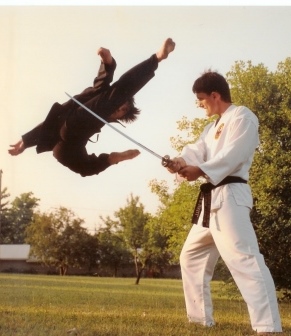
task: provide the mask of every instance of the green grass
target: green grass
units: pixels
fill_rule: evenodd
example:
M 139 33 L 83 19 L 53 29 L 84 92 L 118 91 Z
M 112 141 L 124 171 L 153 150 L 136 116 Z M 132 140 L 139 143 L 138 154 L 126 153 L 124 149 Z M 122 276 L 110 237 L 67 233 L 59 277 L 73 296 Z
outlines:
M 217 282 L 212 283 L 216 324 L 214 328 L 207 328 L 187 322 L 181 280 L 142 279 L 139 286 L 134 285 L 135 278 L 107 278 L 70 276 L 66 277 L 37 275 L 11 274 L 0 273 L 0 336 L 60 336 L 71 335 L 66 331 L 76 328 L 81 336 L 201 336 L 208 335 L 235 336 L 250 335 L 252 332 L 246 307 L 243 301 L 239 299 L 230 299 L 226 296 L 221 296 L 221 284 Z M 291 335 L 291 304 L 281 304 L 280 308 L 284 331 L 283 335 Z

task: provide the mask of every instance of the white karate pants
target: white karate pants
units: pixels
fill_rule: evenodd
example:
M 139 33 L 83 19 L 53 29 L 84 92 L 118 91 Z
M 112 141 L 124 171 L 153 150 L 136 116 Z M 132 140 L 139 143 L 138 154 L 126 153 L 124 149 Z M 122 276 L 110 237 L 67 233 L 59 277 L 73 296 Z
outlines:
M 212 300 L 210 290 L 210 282 L 212 278 L 215 265 L 220 255 L 230 271 L 248 307 L 252 328 L 258 332 L 281 332 L 282 330 L 274 283 L 270 273 L 259 250 L 256 236 L 249 215 L 250 211 L 248 207 L 238 205 L 230 194 L 223 202 L 221 208 L 211 213 L 209 229 L 201 226 L 202 214 L 197 225 L 194 224 L 186 240 L 180 255 L 180 261 L 187 314 L 189 321 L 201 323 L 206 326 L 214 325 Z

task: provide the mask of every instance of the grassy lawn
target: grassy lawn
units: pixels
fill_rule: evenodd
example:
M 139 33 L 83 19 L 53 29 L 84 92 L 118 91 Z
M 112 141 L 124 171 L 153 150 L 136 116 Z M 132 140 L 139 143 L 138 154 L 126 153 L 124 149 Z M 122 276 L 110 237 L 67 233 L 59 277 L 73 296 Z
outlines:
M 94 336 L 198 336 L 208 335 L 235 336 L 249 335 L 252 333 L 245 304 L 241 299 L 230 299 L 225 296 L 221 296 L 221 285 L 218 281 L 212 284 L 216 324 L 212 329 L 187 323 L 181 280 L 142 279 L 139 286 L 134 285 L 135 278 L 107 278 L 70 276 L 66 277 L 37 275 L 7 274 L 0 273 L 0 336 L 63 336 L 67 335 Z M 291 335 L 291 304 L 281 304 L 280 308 L 284 331 L 281 335 Z M 78 333 L 68 333 L 68 331 L 77 328 Z

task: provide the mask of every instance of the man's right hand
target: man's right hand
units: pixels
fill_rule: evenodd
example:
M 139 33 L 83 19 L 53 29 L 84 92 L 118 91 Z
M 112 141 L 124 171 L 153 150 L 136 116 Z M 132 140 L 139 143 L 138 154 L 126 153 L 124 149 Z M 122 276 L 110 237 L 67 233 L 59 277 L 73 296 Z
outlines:
M 182 168 L 186 166 L 186 163 L 184 159 L 179 157 L 171 159 L 171 160 L 167 166 L 167 170 L 171 173 L 176 173 Z
M 9 154 L 13 156 L 19 155 L 20 154 L 25 150 L 25 146 L 23 140 L 18 141 L 16 144 L 13 145 L 10 145 L 11 148 L 8 151 Z

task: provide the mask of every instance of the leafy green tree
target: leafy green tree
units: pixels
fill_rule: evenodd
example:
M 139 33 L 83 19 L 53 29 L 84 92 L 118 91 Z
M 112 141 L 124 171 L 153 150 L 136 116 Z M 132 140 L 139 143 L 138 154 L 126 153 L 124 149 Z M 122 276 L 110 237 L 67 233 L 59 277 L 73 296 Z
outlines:
M 97 238 L 89 235 L 86 229 L 81 226 L 85 222 L 76 216 L 72 211 L 63 207 L 61 207 L 54 212 L 46 213 L 36 213 L 31 224 L 27 227 L 26 234 L 26 242 L 31 245 L 30 253 L 46 265 L 56 267 L 59 271 L 60 275 L 66 275 L 69 267 L 84 267 L 85 264 L 90 269 L 99 256 L 96 255 L 97 249 Z
M 10 195 L 8 192 L 7 188 L 5 187 L 2 191 L 1 189 L 0 208 L 0 244 L 3 243 L 3 237 L 7 236 L 7 232 L 9 225 L 9 221 L 7 217 L 8 208 L 9 202 L 8 197 L 9 199 Z
M 154 277 L 163 277 L 165 269 L 170 265 L 173 255 L 169 247 L 169 241 L 167 233 L 161 225 L 159 217 L 153 217 L 147 222 L 146 227 L 148 232 L 147 245 L 151 252 L 151 257 L 148 261 L 147 268 L 147 275 Z
M 163 237 L 167 237 L 167 250 L 171 255 L 171 263 L 175 264 L 179 262 L 179 257 L 181 249 L 190 229 L 192 225 L 191 222 L 193 211 L 197 196 L 198 196 L 200 183 L 193 183 L 183 182 L 177 186 L 172 194 L 168 194 L 166 191 L 166 186 L 164 182 L 160 183 L 158 181 L 153 180 L 150 184 L 152 192 L 156 193 L 160 198 L 162 204 L 157 212 L 155 220 L 158 224 L 156 227 L 156 231 Z M 162 184 L 164 188 L 160 188 Z
M 27 192 L 29 193 L 24 193 L 19 196 L 15 198 L 10 207 L 5 210 L 5 221 L 2 228 L 2 243 L 7 244 L 23 244 L 25 241 L 25 231 L 28 225 L 31 223 L 33 216 L 35 210 L 38 206 L 39 199 L 34 197 L 32 192 Z
M 1 210 L 4 211 L 6 210 L 9 203 L 8 197 L 9 199 L 10 195 L 8 191 L 7 187 L 4 187 L 1 191 L 1 200 L 0 198 L 1 204 Z
M 101 216 L 101 218 L 106 226 L 98 231 L 98 237 L 100 248 L 101 264 L 116 267 L 123 266 L 125 261 L 127 265 L 134 262 L 136 275 L 136 284 L 139 284 L 142 273 L 146 270 L 148 275 L 157 275 L 162 276 L 164 267 L 168 265 L 172 255 L 167 249 L 167 238 L 159 228 L 159 224 L 156 219 L 144 211 L 144 206 L 139 202 L 139 198 L 132 195 L 127 200 L 127 205 L 115 212 L 117 220 L 113 220 L 108 217 L 104 220 Z
M 121 267 L 129 265 L 132 261 L 132 256 L 126 246 L 121 234 L 117 230 L 118 222 L 112 220 L 108 217 L 105 219 L 101 217 L 102 221 L 105 226 L 98 230 L 97 236 L 99 244 L 99 259 L 101 267 L 105 266 L 111 268 L 113 271 L 113 275 L 115 278 L 118 274 L 118 271 Z
M 156 229 L 163 237 L 167 237 L 167 253 L 171 255 L 171 259 L 170 262 L 175 264 L 178 263 L 181 249 L 191 227 L 191 221 L 194 207 L 199 191 L 201 181 L 192 182 L 192 183 L 185 182 L 179 183 L 177 182 L 173 192 L 171 193 L 168 186 L 165 181 L 152 180 L 149 185 L 152 192 L 158 196 L 161 204 L 156 215 L 155 220 L 158 224 Z M 213 118 L 208 119 L 200 118 L 194 118 L 192 121 L 184 117 L 179 121 L 177 123 L 180 134 L 175 137 L 171 137 L 171 143 L 173 148 L 176 149 L 177 153 L 180 153 L 184 146 L 197 140 L 207 123 L 211 122 Z M 175 179 L 174 174 L 172 179 Z
M 127 198 L 127 206 L 124 207 L 115 212 L 115 217 L 118 218 L 121 230 L 122 236 L 128 248 L 132 254 L 134 259 L 135 266 L 137 279 L 136 280 L 136 284 L 139 284 L 140 278 L 150 259 L 152 254 L 151 250 L 147 244 L 148 238 L 148 231 L 146 227 L 146 224 L 151 217 L 149 213 L 145 212 L 143 204 L 140 204 L 139 197 L 135 197 L 134 198 L 132 194 L 128 200 Z
M 177 128 L 181 133 L 174 137 L 174 136 L 170 138 L 171 144 L 174 149 L 179 153 L 180 153 L 184 146 L 190 143 L 190 144 L 195 142 L 199 137 L 206 125 L 214 120 L 217 117 L 205 118 L 195 118 L 190 120 L 183 116 L 181 120 L 177 122 Z
M 92 274 L 96 272 L 96 270 L 99 266 L 98 261 L 100 257 L 99 252 L 99 243 L 97 234 L 92 235 L 85 229 L 86 230 L 82 230 L 82 238 L 80 241 L 80 248 L 79 252 L 81 253 L 80 264 L 81 268 L 86 268 L 88 272 L 88 274 Z

